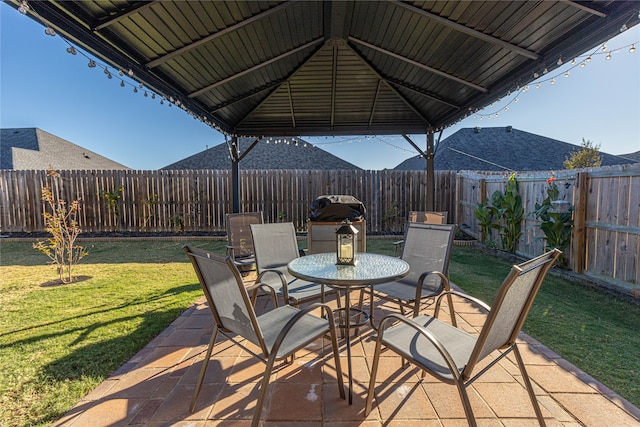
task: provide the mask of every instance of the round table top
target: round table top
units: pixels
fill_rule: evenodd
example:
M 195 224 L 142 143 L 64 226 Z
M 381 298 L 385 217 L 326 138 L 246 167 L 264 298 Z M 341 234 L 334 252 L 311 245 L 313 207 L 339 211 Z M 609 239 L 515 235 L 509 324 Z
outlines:
M 359 253 L 355 256 L 357 261 L 355 266 L 345 265 L 336 265 L 337 259 L 336 253 L 320 253 L 299 257 L 287 264 L 289 272 L 296 277 L 309 281 L 331 285 L 344 286 L 358 286 L 371 285 L 394 281 L 400 279 L 409 273 L 409 264 L 398 258 L 384 255 L 367 253 Z

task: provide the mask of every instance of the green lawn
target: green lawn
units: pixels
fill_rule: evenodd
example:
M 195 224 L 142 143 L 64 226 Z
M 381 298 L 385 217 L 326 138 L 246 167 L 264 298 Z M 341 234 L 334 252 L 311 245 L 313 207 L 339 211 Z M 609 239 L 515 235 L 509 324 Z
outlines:
M 90 253 L 76 269 L 76 275 L 89 277 L 82 282 L 61 286 L 42 286 L 57 278 L 54 269 L 46 263 L 47 259 L 27 243 L 9 243 L 0 241 L 0 301 L 3 313 L 0 319 L 0 425 L 4 427 L 19 426 L 45 426 L 56 420 L 80 399 L 155 337 L 201 294 L 195 275 L 178 241 L 152 241 L 101 242 L 86 245 Z M 638 406 L 640 402 L 640 387 L 634 379 L 640 376 L 640 332 L 640 307 L 549 275 L 525 325 L 525 331 Z M 511 265 L 472 248 L 454 247 L 450 269 L 451 279 L 466 291 L 490 303 L 500 283 Z M 370 239 L 367 243 L 368 252 L 394 254 L 390 239 Z M 190 241 L 193 245 L 224 252 L 225 241 Z

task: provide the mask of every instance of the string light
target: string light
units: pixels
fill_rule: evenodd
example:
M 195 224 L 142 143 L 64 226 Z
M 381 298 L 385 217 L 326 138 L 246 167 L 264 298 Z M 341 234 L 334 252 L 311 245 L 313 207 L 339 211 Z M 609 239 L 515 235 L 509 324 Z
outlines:
M 174 104 L 181 108 L 195 119 L 204 123 L 226 136 L 241 136 L 230 134 L 204 116 L 199 116 L 192 112 L 177 98 L 163 96 L 159 103 L 162 105 L 168 100 L 169 108 Z M 74 56 L 79 53 L 87 59 L 89 68 L 102 68 L 104 73 L 108 79 L 112 79 L 112 75 L 107 65 L 99 64 L 81 51 L 79 52 L 69 41 L 62 37 L 63 41 L 68 44 L 66 51 Z M 583 60 L 578 63 L 577 59 L 573 58 L 571 62 L 571 68 L 578 66 L 584 68 L 594 55 L 607 53 L 605 59 L 609 61 L 612 57 L 611 53 L 627 48 L 627 46 L 609 51 L 605 43 L 595 51 L 590 54 Z M 18 12 L 23 15 L 29 13 L 39 20 L 45 27 L 44 33 L 52 37 L 57 35 L 55 30 L 46 24 L 44 20 L 33 11 L 26 0 L 22 0 L 18 8 Z M 144 89 L 144 85 L 138 81 L 134 84 L 119 78 L 121 87 L 132 86 L 134 93 L 138 93 L 138 88 Z M 511 103 L 517 103 L 519 94 L 528 91 L 529 86 L 525 84 L 524 88 L 517 87 L 515 91 L 516 95 L 512 99 L 504 108 L 504 111 L 509 111 L 508 105 Z M 496 118 L 499 116 L 498 112 L 482 114 L 478 112 L 478 108 L 469 107 L 470 112 L 475 110 L 473 117 L 483 120 L 485 116 L 491 119 L 494 113 Z M 413 153 L 413 150 L 407 150 L 390 143 L 375 136 L 367 136 L 367 139 L 378 139 L 379 143 L 383 143 L 398 149 Z M 129 68 L 125 71 L 118 69 L 118 75 L 123 78 L 125 74 L 130 78 L 134 78 L 134 73 L 133 69 Z M 540 82 L 536 82 L 536 89 L 540 88 L 543 82 L 548 81 L 553 85 L 558 74 Z M 636 41 L 630 45 L 628 49 L 629 53 L 634 53 L 636 50 L 635 44 L 640 42 Z M 564 64 L 561 54 L 559 55 L 555 65 L 560 66 Z M 628 29 L 625 23 L 620 27 L 620 33 Z M 534 79 L 538 79 L 541 75 L 536 70 L 533 74 Z M 347 144 L 353 141 L 361 142 L 362 138 L 346 140 Z M 542 72 L 543 75 L 549 74 L 549 70 L 545 67 Z M 151 99 L 156 99 L 156 93 L 151 90 Z M 148 98 L 149 94 L 147 90 L 143 90 L 143 96 Z M 564 77 L 568 78 L 570 74 L 568 69 L 564 73 Z M 506 96 L 512 96 L 511 90 L 507 90 Z M 289 141 L 283 140 L 284 143 L 289 144 Z M 336 143 L 341 144 L 346 141 L 340 141 Z M 640 19 L 640 10 L 638 13 L 638 19 Z M 503 101 L 498 98 L 497 102 Z M 298 146 L 297 141 L 293 143 Z M 493 108 L 493 102 L 490 107 Z M 465 114 L 465 118 L 469 116 Z
M 26 0 L 22 0 L 21 4 L 18 9 L 18 11 L 19 13 L 24 15 L 27 14 L 30 8 Z
M 570 77 L 570 71 L 576 67 L 585 68 L 587 63 L 591 61 L 594 55 L 605 55 L 605 60 L 611 60 L 613 52 L 614 53 L 628 48 L 629 53 L 634 53 L 636 49 L 635 45 L 640 42 L 637 41 L 629 45 L 614 49 L 609 49 L 606 43 L 598 47 L 592 52 L 584 56 L 580 56 L 573 59 L 570 63 L 571 67 L 563 72 L 550 76 L 543 80 L 536 82 L 535 88 L 540 89 L 543 82 L 548 82 L 553 86 L 556 82 L 556 77 L 562 75 L 566 78 Z M 543 68 L 541 73 L 537 71 L 533 72 L 534 80 L 539 79 L 541 75 L 545 75 L 549 73 L 548 67 Z M 527 92 L 529 86 L 525 84 L 525 87 L 519 91 L 507 105 L 513 103 L 517 103 L 519 93 Z M 482 120 L 484 116 L 491 119 L 492 115 L 498 113 L 493 112 L 489 113 L 478 113 L 473 116 Z M 558 65 L 564 64 L 560 55 L 555 63 Z M 490 110 L 494 108 L 494 102 L 489 105 Z M 507 107 L 500 109 L 504 111 L 509 111 Z M 511 90 L 507 90 L 507 96 L 511 94 Z
M 86 58 L 88 68 L 101 68 L 108 79 L 112 79 L 113 75 L 109 69 L 109 65 L 98 63 L 87 54 L 73 45 L 66 38 L 60 37 L 68 46 L 65 50 L 70 54 L 75 55 L 79 54 Z M 167 103 L 170 108 L 175 104 L 181 108 L 195 119 L 204 123 L 221 133 L 227 136 L 232 136 L 206 117 L 197 115 L 188 109 L 188 107 L 177 98 L 170 97 L 170 99 Z M 57 35 L 55 30 L 47 24 L 45 20 L 37 14 L 37 12 L 30 8 L 27 0 L 22 0 L 18 9 L 19 13 L 24 14 L 28 13 L 43 25 L 45 34 L 53 37 Z M 120 78 L 120 86 L 125 87 L 128 85 L 132 87 L 134 93 L 138 93 L 138 88 L 143 90 L 144 86 L 141 82 L 128 82 L 124 78 Z M 135 74 L 132 68 L 118 69 L 118 76 L 123 77 L 127 77 L 133 79 Z M 146 98 L 149 95 L 147 89 L 142 92 Z M 155 100 L 155 93 L 151 91 L 151 98 Z M 167 99 L 165 96 L 160 103 L 163 104 Z

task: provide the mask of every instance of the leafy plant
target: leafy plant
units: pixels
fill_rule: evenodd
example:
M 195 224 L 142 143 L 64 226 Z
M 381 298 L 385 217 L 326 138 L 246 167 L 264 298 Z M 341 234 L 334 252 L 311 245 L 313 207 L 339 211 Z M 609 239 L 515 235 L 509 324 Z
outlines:
M 552 176 L 547 182 L 547 197 L 543 200 L 542 204 L 535 203 L 535 210 L 533 213 L 537 219 L 541 221 L 541 228 L 545 235 L 544 239 L 546 243 L 546 248 L 549 249 L 557 248 L 563 252 L 557 263 L 563 265 L 567 262 L 564 257 L 564 253 L 569 246 L 571 239 L 573 220 L 572 216 L 574 207 L 570 206 L 567 212 L 559 212 L 554 209 L 554 202 L 558 201 L 560 196 L 555 177 Z
M 392 207 L 386 210 L 382 218 L 383 229 L 388 232 L 395 232 L 401 229 L 400 218 L 400 209 L 397 203 L 394 203 Z
M 496 215 L 501 221 L 497 224 L 493 226 L 499 230 L 501 240 L 502 248 L 510 252 L 515 253 L 517 247 L 518 241 L 522 234 L 521 227 L 524 216 L 524 210 L 521 197 L 519 193 L 519 185 L 515 177 L 515 173 L 512 173 L 509 177 L 503 193 L 496 191 L 492 196 L 492 204 L 496 210 Z
M 44 241 L 39 241 L 33 244 L 33 248 L 38 250 L 51 259 L 50 263 L 55 265 L 61 283 L 68 283 L 73 282 L 73 267 L 84 257 L 88 255 L 83 246 L 76 245 L 76 240 L 81 231 L 77 218 L 81 209 L 79 200 L 74 200 L 68 206 L 58 193 L 54 195 L 53 184 L 42 188 L 42 199 L 47 205 L 49 210 L 45 207 L 43 215 L 45 226 L 45 231 L 51 233 L 51 237 Z M 55 170 L 49 170 L 46 175 L 51 179 L 60 179 L 60 175 Z
M 99 195 L 102 198 L 106 199 L 107 210 L 115 215 L 116 220 L 116 224 L 120 224 L 120 202 L 124 190 L 124 186 L 122 185 L 113 191 L 100 190 Z
M 478 204 L 473 213 L 479 222 L 485 245 L 495 247 L 495 242 L 489 239 L 491 235 L 491 230 L 494 229 L 499 232 L 502 249 L 514 253 L 517 247 L 518 241 L 522 234 L 521 228 L 521 224 L 524 217 L 524 210 L 521 197 L 519 193 L 519 185 L 513 172 L 509 177 L 503 193 L 499 191 L 495 191 L 491 198 L 491 205 L 486 201 Z
M 496 213 L 496 209 L 493 207 L 488 205 L 487 201 L 483 202 L 479 203 L 474 211 L 474 214 L 477 220 L 478 219 L 481 230 L 482 237 L 482 241 L 488 241 L 490 237 L 493 221 L 494 216 Z
M 184 232 L 184 225 L 185 221 L 183 216 L 179 215 L 174 215 L 169 218 L 169 223 L 178 230 L 175 231 L 180 233 Z
M 159 198 L 158 194 L 153 194 L 146 198 L 141 200 L 143 207 L 142 211 L 140 215 L 144 220 L 144 226 L 148 226 L 151 221 L 155 218 L 155 213 L 154 215 L 155 208 L 159 202 Z

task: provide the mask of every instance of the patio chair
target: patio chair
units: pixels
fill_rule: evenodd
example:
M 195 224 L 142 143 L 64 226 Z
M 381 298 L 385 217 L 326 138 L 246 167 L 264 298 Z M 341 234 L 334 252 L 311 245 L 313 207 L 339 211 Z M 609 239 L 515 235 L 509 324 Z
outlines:
M 195 407 L 218 334 L 223 334 L 231 341 L 266 364 L 264 375 L 260 385 L 259 394 L 253 416 L 252 427 L 258 427 L 264 402 L 275 362 L 294 356 L 295 352 L 303 348 L 312 342 L 328 334 L 331 342 L 340 397 L 345 400 L 345 394 L 334 321 L 330 307 L 319 303 L 311 304 L 301 310 L 289 305 L 277 307 L 275 293 L 271 290 L 275 308 L 261 315 L 256 315 L 248 293 L 255 287 L 269 288 L 258 282 L 247 289 L 244 284 L 240 273 L 230 257 L 212 253 L 185 245 L 183 249 L 191 261 L 214 318 L 213 330 L 191 402 L 190 411 L 194 411 Z M 260 348 L 260 354 L 245 345 L 239 337 Z M 319 309 L 324 313 L 325 318 L 317 317 L 309 312 Z
M 429 224 L 414 222 L 409 222 L 406 227 L 402 252 L 400 258 L 410 264 L 410 271 L 408 275 L 398 281 L 378 285 L 368 288 L 364 288 L 360 295 L 359 305 L 361 309 L 364 293 L 370 293 L 370 320 L 373 327 L 373 297 L 376 296 L 383 299 L 399 303 L 402 314 L 405 314 L 405 307 L 413 310 L 413 317 L 417 317 L 422 307 L 443 291 L 449 291 L 448 269 L 456 226 L 452 224 Z M 456 324 L 454 311 L 451 297 L 448 297 L 449 306 L 452 323 Z
M 335 293 L 334 289 L 325 291 L 323 285 L 296 278 L 289 273 L 287 267 L 288 263 L 302 254 L 299 249 L 293 222 L 283 223 L 254 224 L 250 226 L 253 239 L 256 263 L 258 276 L 257 281 L 270 286 L 276 291 L 277 295 L 283 299 L 284 303 L 296 306 L 306 302 L 320 298 L 321 302 L 325 301 L 325 295 Z
M 419 222 L 427 224 L 446 224 L 447 220 L 448 212 L 444 211 L 443 212 L 421 211 L 411 211 L 409 215 L 408 222 Z M 397 255 L 397 252 L 404 242 L 404 240 L 394 241 L 394 255 Z
M 228 242 L 227 248 L 228 254 L 241 272 L 248 272 L 256 269 L 255 262 L 253 241 L 250 229 L 250 224 L 259 224 L 263 223 L 263 212 L 247 212 L 245 213 L 230 213 L 226 214 L 226 227 Z
M 443 383 L 456 384 L 469 426 L 477 426 L 466 388 L 508 354 L 513 352 L 540 426 L 546 426 L 521 356 L 516 344 L 516 340 L 546 274 L 561 252 L 555 249 L 538 257 L 518 265 L 514 265 L 499 289 L 492 307 L 477 299 L 456 291 L 448 291 L 446 295 L 453 294 L 473 302 L 489 313 L 479 334 L 475 336 L 437 319 L 440 303 L 445 294 L 440 295 L 437 300 L 434 317 L 424 315 L 411 319 L 396 313 L 386 316 L 381 322 L 377 338 L 365 410 L 366 416 L 370 413 L 375 390 L 376 376 L 383 347 L 398 354 L 421 369 L 423 378 L 427 371 Z M 481 362 L 490 355 L 490 360 L 486 367 Z

